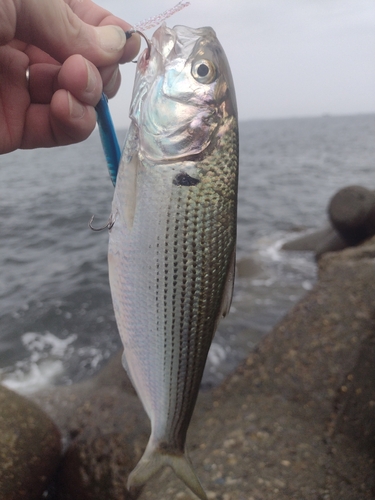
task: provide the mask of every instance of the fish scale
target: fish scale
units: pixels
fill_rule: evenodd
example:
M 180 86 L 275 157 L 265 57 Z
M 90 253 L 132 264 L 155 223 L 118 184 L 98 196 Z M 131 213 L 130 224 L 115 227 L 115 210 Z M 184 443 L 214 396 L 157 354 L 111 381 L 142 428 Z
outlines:
M 234 98 L 228 91 L 228 70 L 224 59 L 224 76 L 218 79 L 219 89 L 213 83 L 209 90 L 217 94 L 207 105 L 210 111 L 202 124 L 203 131 L 212 118 L 218 123 L 208 128 L 212 136 L 209 140 L 202 131 L 202 150 L 198 156 L 187 154 L 178 160 L 174 159 L 174 143 L 168 136 L 163 147 L 163 136 L 147 138 L 148 131 L 158 130 L 157 118 L 148 128 L 150 109 L 146 109 L 143 123 L 138 115 L 147 104 L 147 82 L 157 81 L 158 89 L 148 93 L 160 102 L 163 81 L 151 78 L 158 59 L 167 58 L 162 36 L 175 36 L 175 51 L 184 50 L 179 34 L 186 40 L 188 35 L 198 39 L 195 45 L 189 41 L 187 50 L 195 54 L 200 43 L 218 44 L 211 28 L 195 30 L 183 27 L 168 28 L 162 27 L 154 34 L 149 64 L 138 62 L 140 71 L 145 71 L 145 81 L 141 82 L 139 95 L 135 84 L 132 122 L 120 165 L 112 207 L 109 254 L 110 283 L 117 323 L 124 346 L 124 365 L 151 421 L 151 436 L 143 457 L 129 477 L 128 486 L 133 492 L 164 465 L 170 465 L 181 479 L 202 499 L 206 497 L 187 457 L 185 447 L 186 435 L 196 401 L 209 348 L 219 320 L 229 310 L 233 282 L 236 229 L 238 134 Z M 179 142 L 182 134 L 178 119 L 181 112 L 174 98 L 172 110 L 178 109 L 176 128 Z M 158 149 L 149 154 L 147 148 L 157 145 L 163 148 L 162 160 L 157 161 Z M 196 139 L 199 135 L 195 129 L 183 142 L 187 151 L 187 141 Z M 217 48 L 216 63 L 219 67 L 223 53 Z M 183 100 L 184 110 L 190 111 L 191 103 Z M 168 109 L 168 100 L 163 106 Z

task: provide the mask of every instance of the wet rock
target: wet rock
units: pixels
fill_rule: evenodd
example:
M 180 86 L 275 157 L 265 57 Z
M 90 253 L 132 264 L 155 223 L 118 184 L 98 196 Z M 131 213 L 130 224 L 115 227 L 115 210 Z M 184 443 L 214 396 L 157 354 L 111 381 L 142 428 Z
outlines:
M 333 402 L 333 391 L 337 390 L 346 376 L 356 365 L 361 348 L 374 333 L 375 304 L 375 238 L 360 246 L 325 255 L 319 263 L 319 273 L 317 286 L 286 315 L 282 322 L 261 344 L 259 348 L 267 372 L 275 370 L 283 375 L 272 383 L 280 384 L 280 390 L 284 387 L 288 395 L 301 401 L 315 397 L 322 401 L 326 400 L 330 406 Z
M 335 194 L 329 203 L 328 212 L 332 225 L 347 242 L 350 245 L 355 245 L 367 238 L 375 234 L 375 192 L 360 186 L 349 186 L 342 189 Z
M 321 229 L 291 240 L 287 242 L 282 246 L 282 250 L 301 251 L 310 251 L 314 252 L 317 259 L 328 252 L 341 250 L 348 247 L 357 245 L 371 236 L 375 235 L 375 191 L 371 191 L 361 186 L 349 186 L 342 189 L 335 194 L 330 201 L 328 207 L 328 212 L 330 224 Z
M 237 260 L 236 267 L 236 276 L 240 278 L 251 278 L 257 276 L 262 272 L 261 264 L 254 259 L 249 257 L 248 258 L 244 258 Z
M 375 330 L 375 237 L 362 246 L 324 255 L 319 264 L 319 281 L 313 290 L 306 295 L 267 336 L 232 377 L 210 394 L 200 394 L 190 433 L 191 459 L 210 499 L 231 499 L 264 498 L 270 500 L 288 500 L 292 498 L 319 499 L 373 500 L 375 496 L 374 434 L 375 406 L 373 397 L 375 386 L 373 355 L 373 341 Z M 144 488 L 140 500 L 188 498 L 186 490 L 170 471 L 166 470 L 158 477 L 151 480 Z
M 242 366 L 217 389 L 200 394 L 188 435 L 189 456 L 209 498 L 218 500 L 245 499 L 287 500 L 301 498 L 308 500 L 326 499 L 375 500 L 375 449 L 374 445 L 375 399 L 374 353 L 375 315 L 375 237 L 360 246 L 324 255 L 319 262 L 319 279 L 316 285 L 260 343 Z M 127 475 L 144 450 L 149 432 L 146 417 L 135 395 L 127 392 L 122 369 L 118 359 L 110 369 L 110 376 L 103 374 L 96 378 L 96 384 L 67 389 L 75 398 L 74 404 L 68 403 L 70 415 L 64 422 L 73 440 L 67 450 L 60 476 L 59 491 L 62 499 L 98 499 L 115 500 L 128 498 L 125 486 Z M 167 468 L 145 485 L 138 500 L 171 500 L 193 498 L 174 473 Z M 55 412 L 60 414 L 67 410 L 65 394 Z
M 27 399 L 0 385 L 0 500 L 39 500 L 49 481 L 56 471 L 61 454 L 61 438 L 58 429 L 48 416 L 34 404 Z
M 358 358 L 350 371 L 346 374 L 338 391 L 334 407 L 333 419 L 331 424 L 334 435 L 343 434 L 350 437 L 360 448 L 368 450 L 371 456 L 375 457 L 375 362 L 375 327 L 373 333 L 362 344 L 358 354 Z
M 62 500 L 78 500 L 119 499 L 126 500 L 131 498 L 126 488 L 127 477 L 138 461 L 147 443 L 149 429 L 142 420 L 136 418 L 137 412 L 127 406 L 120 418 L 111 417 L 111 427 L 103 421 L 103 413 L 99 411 L 100 422 L 89 421 L 85 423 L 85 428 L 71 444 L 64 456 L 57 483 L 59 493 L 58 498 Z M 132 419 L 125 417 L 131 415 Z
M 58 492 L 56 496 L 59 500 L 79 500 L 118 499 L 125 500 L 130 498 L 126 488 L 127 477 L 140 458 L 146 446 L 150 432 L 148 420 L 140 403 L 121 364 L 121 352 L 118 352 L 97 376 L 85 382 L 68 387 L 61 387 L 43 391 L 33 397 L 51 416 L 58 423 L 67 445 L 59 470 L 57 481 L 54 487 Z
M 329 225 L 322 229 L 306 234 L 298 238 L 289 241 L 283 244 L 281 248 L 282 250 L 301 251 L 310 251 L 314 252 L 317 258 L 329 251 L 336 251 L 344 249 L 349 245 L 347 243 L 335 229 Z

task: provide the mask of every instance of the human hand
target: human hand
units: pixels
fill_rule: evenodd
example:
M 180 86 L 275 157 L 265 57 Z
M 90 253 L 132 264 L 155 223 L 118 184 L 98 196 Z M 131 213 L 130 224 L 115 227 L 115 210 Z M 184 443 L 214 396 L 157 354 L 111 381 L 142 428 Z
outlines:
M 48 147 L 75 143 L 87 138 L 95 127 L 96 117 L 94 106 L 98 103 L 103 89 L 110 98 L 117 92 L 121 79 L 117 64 L 131 61 L 139 51 L 140 39 L 135 34 L 126 42 L 124 31 L 131 29 L 130 25 L 88 0 L 0 0 L 0 154 L 23 148 Z M 26 69 L 29 68 L 29 83 L 26 78 Z

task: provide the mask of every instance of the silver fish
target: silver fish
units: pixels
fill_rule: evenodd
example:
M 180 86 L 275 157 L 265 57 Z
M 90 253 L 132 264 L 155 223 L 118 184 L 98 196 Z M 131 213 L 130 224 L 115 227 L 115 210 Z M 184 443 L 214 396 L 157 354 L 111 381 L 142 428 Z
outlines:
M 143 456 L 128 478 L 128 488 L 134 492 L 164 465 L 168 465 L 201 500 L 207 498 L 185 451 L 186 435 L 195 404 L 209 348 L 219 320 L 228 313 L 231 302 L 234 277 L 236 232 L 238 161 L 238 130 L 235 94 L 229 66 L 223 50 L 211 27 L 194 29 L 179 25 L 170 29 L 163 25 L 153 35 L 150 52 L 146 50 L 139 59 L 130 113 L 131 123 L 122 156 L 112 207 L 109 252 L 110 284 L 117 323 L 124 347 L 123 363 L 151 421 L 151 436 Z

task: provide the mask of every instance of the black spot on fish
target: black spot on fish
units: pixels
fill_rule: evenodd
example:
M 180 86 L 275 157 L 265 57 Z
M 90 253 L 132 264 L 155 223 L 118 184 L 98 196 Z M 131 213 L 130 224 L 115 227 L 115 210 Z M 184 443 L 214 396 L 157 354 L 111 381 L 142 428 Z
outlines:
M 182 173 L 177 174 L 173 181 L 173 184 L 179 186 L 193 186 L 197 185 L 200 181 L 199 179 L 196 179 L 190 176 L 186 173 L 180 172 Z

